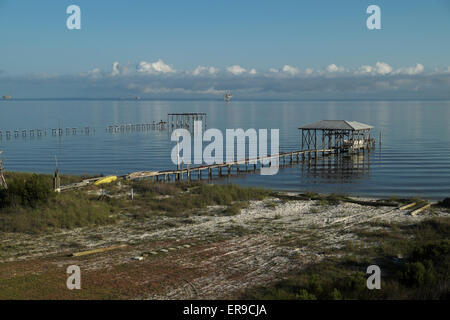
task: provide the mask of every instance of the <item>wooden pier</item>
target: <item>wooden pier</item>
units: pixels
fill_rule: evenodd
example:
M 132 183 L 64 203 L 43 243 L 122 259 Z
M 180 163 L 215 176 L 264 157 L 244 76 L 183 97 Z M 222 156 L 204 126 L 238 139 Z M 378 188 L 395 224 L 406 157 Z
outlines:
M 321 159 L 332 156 L 343 155 L 349 157 L 368 151 L 375 147 L 375 139 L 370 137 L 370 131 L 372 127 L 355 121 L 333 120 L 326 120 L 301 127 L 302 133 L 302 149 L 288 152 L 278 152 L 278 154 L 260 157 L 243 159 L 222 163 L 218 163 L 207 165 L 200 165 L 193 167 L 181 165 L 177 165 L 177 169 L 173 170 L 155 171 L 143 171 L 133 172 L 120 177 L 130 180 L 139 179 L 151 179 L 154 181 L 171 181 L 192 180 L 193 178 L 202 179 L 202 174 L 210 179 L 217 177 L 230 176 L 234 171 L 236 175 L 247 172 L 255 172 L 266 166 L 271 167 L 274 161 L 276 167 L 281 167 L 287 165 L 292 165 L 298 163 L 315 164 Z M 90 179 L 76 184 L 61 187 L 61 190 L 67 190 L 73 188 L 86 186 L 102 177 Z M 175 123 L 168 121 L 169 129 L 172 125 L 174 129 L 177 124 L 183 126 L 189 122 L 184 117 L 180 124 L 175 114 L 168 114 L 174 116 Z M 322 147 L 318 147 L 318 137 Z M 197 120 L 195 115 L 190 121 Z
M 233 170 L 238 174 L 241 172 L 256 172 L 258 168 L 258 162 L 261 169 L 267 162 L 269 167 L 272 161 L 278 161 L 278 165 L 298 163 L 311 163 L 323 158 L 341 153 L 352 154 L 366 151 L 375 147 L 375 139 L 370 137 L 370 130 L 374 127 L 354 121 L 336 120 L 322 120 L 322 121 L 301 127 L 302 133 L 302 149 L 288 152 L 279 152 L 278 154 L 217 164 L 188 167 L 174 170 L 158 171 L 144 171 L 131 173 L 125 176 L 128 179 L 137 179 L 150 178 L 157 181 L 179 181 L 185 178 L 191 180 L 193 173 L 200 181 L 203 172 L 209 178 L 213 177 L 215 172 L 217 176 L 230 175 Z M 182 118 L 181 124 L 185 124 L 189 122 L 187 118 Z M 177 114 L 168 114 L 175 116 L 175 122 L 178 121 Z M 318 137 L 321 142 L 321 147 L 319 148 Z M 173 123 L 168 121 L 170 127 Z M 197 114 L 188 114 L 192 116 Z
M 201 165 L 193 167 L 188 167 L 173 170 L 157 171 L 143 171 L 130 173 L 124 177 L 128 180 L 150 178 L 155 181 L 177 181 L 187 179 L 192 181 L 193 175 L 199 180 L 202 180 L 202 173 L 209 178 L 231 175 L 233 171 L 237 174 L 247 172 L 255 172 L 265 167 L 270 167 L 273 161 L 278 161 L 279 166 L 284 165 L 318 160 L 325 156 L 329 156 L 334 154 L 338 151 L 335 149 L 322 149 L 318 150 L 299 150 L 281 153 L 274 155 L 249 159 L 245 159 L 217 164 L 205 165 Z M 301 156 L 306 155 L 312 155 L 317 153 L 321 153 L 323 157 L 306 157 L 308 160 L 300 160 Z

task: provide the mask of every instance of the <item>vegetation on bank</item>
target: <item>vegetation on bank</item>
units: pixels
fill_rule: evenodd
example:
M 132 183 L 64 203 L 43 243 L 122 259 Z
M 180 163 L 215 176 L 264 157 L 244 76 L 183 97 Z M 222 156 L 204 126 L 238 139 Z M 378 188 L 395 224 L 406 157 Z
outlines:
M 438 207 L 439 206 L 443 208 L 450 209 L 450 198 L 446 198 L 444 199 L 438 203 Z
M 20 173 L 7 173 L 6 177 L 8 184 L 8 189 L 0 189 L 0 231 L 9 232 L 38 233 L 54 229 L 68 229 L 90 225 L 100 225 L 110 223 L 115 220 L 113 214 L 117 211 L 117 207 L 109 201 L 105 201 L 95 196 L 91 196 L 81 191 L 74 191 L 60 194 L 52 191 L 52 175 L 47 175 Z M 80 181 L 81 177 L 64 176 L 60 179 L 66 183 Z
M 288 275 L 286 280 L 280 281 L 268 286 L 252 289 L 244 293 L 241 298 L 248 299 L 289 299 L 308 300 L 325 299 L 329 300 L 350 299 L 449 299 L 450 279 L 449 275 L 450 267 L 450 218 L 433 218 L 410 225 L 383 225 L 384 230 L 362 231 L 359 235 L 365 243 L 373 244 L 361 248 L 350 243 L 339 253 L 342 257 L 329 258 L 323 261 L 313 265 L 298 273 Z M 366 284 L 367 277 L 366 268 L 373 263 L 381 268 L 381 290 L 368 290 Z
M 174 216 L 187 216 L 195 214 L 205 214 L 202 210 L 209 206 L 217 205 L 225 207 L 220 213 L 227 215 L 239 214 L 242 209 L 248 206 L 248 200 L 259 200 L 269 195 L 267 190 L 255 188 L 245 188 L 234 185 L 209 185 L 197 182 L 163 183 L 153 182 L 149 180 L 131 181 L 118 181 L 110 184 L 98 186 L 90 186 L 86 188 L 57 193 L 52 190 L 52 176 L 43 174 L 15 173 L 6 173 L 8 188 L 0 190 L 0 231 L 9 232 L 38 233 L 56 229 L 71 229 L 77 227 L 112 223 L 119 218 L 119 213 L 127 213 L 137 218 L 161 215 Z M 61 176 L 61 185 L 80 181 L 86 177 L 66 176 Z M 135 196 L 131 200 L 131 190 Z
M 199 182 L 159 183 L 147 180 L 133 181 L 122 180 L 99 186 L 92 185 L 82 189 L 57 193 L 52 192 L 52 175 L 7 173 L 8 190 L 0 190 L 0 231 L 38 233 L 60 229 L 112 223 L 126 214 L 127 219 L 157 218 L 161 216 L 178 217 L 182 219 L 167 219 L 167 223 L 178 221 L 194 222 L 193 215 L 235 215 L 248 206 L 250 200 L 261 200 L 267 197 L 276 197 L 282 201 L 297 200 L 315 200 L 319 206 L 332 206 L 344 202 L 366 203 L 343 195 L 322 195 L 314 193 L 291 195 L 254 188 L 245 188 L 234 185 L 210 185 Z M 392 224 L 373 220 L 360 225 L 356 231 L 346 231 L 357 235 L 357 240 L 348 241 L 339 249 L 323 249 L 327 258 L 306 268 L 302 272 L 283 275 L 286 280 L 249 290 L 242 294 L 241 298 L 252 299 L 449 299 L 449 284 L 450 218 L 435 218 L 412 224 Z M 43 290 L 50 295 L 60 290 L 56 283 L 65 283 L 65 271 L 50 275 L 29 275 L 0 280 L 0 287 L 5 288 L 0 296 L 21 298 L 31 287 L 35 296 L 40 297 Z M 380 266 L 382 271 L 382 290 L 368 290 L 366 286 L 366 267 L 372 264 Z M 103 281 L 94 291 L 84 290 L 86 298 L 97 297 L 120 298 L 117 290 L 103 288 Z M 240 225 L 227 226 L 223 233 L 241 236 L 254 231 Z M 388 200 L 372 201 L 369 205 L 396 205 L 413 200 L 392 198 Z M 82 177 L 64 176 L 62 184 L 80 181 Z M 281 201 L 265 201 L 265 208 L 275 208 Z M 443 200 L 438 205 L 441 211 L 447 208 L 448 200 Z M 308 247 L 307 241 L 299 239 L 295 246 Z M 267 223 L 275 223 L 278 215 Z M 58 282 L 48 281 L 58 276 Z M 97 274 L 92 276 L 92 281 L 96 281 Z M 280 242 L 280 246 L 291 245 Z M 8 248 L 7 243 L 0 251 Z M 310 230 L 312 238 L 315 230 Z M 134 196 L 131 200 L 131 189 Z
M 204 209 L 209 206 L 224 206 L 223 214 L 230 215 L 239 214 L 241 209 L 245 208 L 249 200 L 261 200 L 270 195 L 270 192 L 264 189 L 254 188 L 246 188 L 231 184 L 225 185 L 212 185 L 195 182 L 182 182 L 175 184 L 165 184 L 157 183 L 147 180 L 136 181 L 131 183 L 131 187 L 139 193 L 133 204 L 138 205 L 140 210 L 135 214 L 145 216 L 157 214 L 163 214 L 171 216 L 188 216 L 196 214 L 205 214 Z

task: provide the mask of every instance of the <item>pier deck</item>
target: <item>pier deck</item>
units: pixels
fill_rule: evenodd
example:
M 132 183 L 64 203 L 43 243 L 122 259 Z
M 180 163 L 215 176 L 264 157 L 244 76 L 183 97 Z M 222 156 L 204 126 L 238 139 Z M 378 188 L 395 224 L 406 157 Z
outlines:
M 201 165 L 193 167 L 186 167 L 172 170 L 154 171 L 139 171 L 119 176 L 121 178 L 130 180 L 150 178 L 157 181 L 175 181 L 184 180 L 186 174 L 186 179 L 191 180 L 194 172 L 198 180 L 202 179 L 202 172 L 207 171 L 208 178 L 214 178 L 214 168 L 217 173 L 216 177 L 220 177 L 226 175 L 230 175 L 234 168 L 237 174 L 241 172 L 255 172 L 259 169 L 265 166 L 270 166 L 272 161 L 278 160 L 280 165 L 299 163 L 305 163 L 317 161 L 326 157 L 336 155 L 343 151 L 338 148 L 331 148 L 329 149 L 297 150 L 286 152 L 280 152 L 279 154 L 247 159 L 238 160 L 234 161 L 208 165 Z M 85 179 L 80 182 L 59 187 L 61 191 L 87 186 L 104 177 Z M 373 140 L 361 147 L 360 150 L 371 150 Z M 240 167 L 245 165 L 245 169 Z

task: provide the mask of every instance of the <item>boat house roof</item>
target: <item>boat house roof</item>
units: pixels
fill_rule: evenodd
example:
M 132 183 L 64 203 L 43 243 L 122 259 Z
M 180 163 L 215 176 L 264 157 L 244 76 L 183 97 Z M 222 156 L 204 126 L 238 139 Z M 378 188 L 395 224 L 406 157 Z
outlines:
M 372 129 L 372 126 L 355 121 L 339 120 L 322 120 L 317 122 L 300 127 L 299 129 L 325 130 L 348 130 L 355 131 Z

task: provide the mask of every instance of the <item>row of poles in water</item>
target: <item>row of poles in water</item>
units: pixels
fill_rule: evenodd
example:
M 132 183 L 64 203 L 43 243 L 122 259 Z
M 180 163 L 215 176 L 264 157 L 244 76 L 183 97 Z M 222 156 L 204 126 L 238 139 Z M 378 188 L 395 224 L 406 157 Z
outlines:
M 178 114 L 168 114 L 168 121 L 159 120 L 158 122 L 154 121 L 151 123 L 136 123 L 116 124 L 110 125 L 106 127 L 106 132 L 113 133 L 122 133 L 140 131 L 154 131 L 173 130 L 177 128 L 193 129 L 193 121 L 201 121 L 206 129 L 206 113 L 180 113 Z M 65 136 L 81 134 L 88 135 L 95 134 L 96 130 L 95 127 L 86 126 L 84 127 L 75 127 L 43 129 L 26 129 L 4 130 L 0 129 L 0 139 L 7 138 L 5 139 L 17 138 L 53 136 Z
M 185 113 L 183 114 L 168 114 L 168 121 L 159 120 L 158 122 L 154 121 L 151 123 L 141 123 L 113 124 L 106 127 L 106 132 L 113 133 L 120 133 L 140 131 L 151 131 L 155 130 L 160 131 L 167 130 L 171 131 L 177 128 L 193 129 L 193 121 L 201 121 L 206 129 L 206 113 Z M 90 135 L 95 133 L 96 129 L 93 127 L 86 126 L 84 127 L 75 127 L 43 129 L 26 129 L 4 130 L 0 129 L 0 139 L 7 138 L 5 139 L 18 138 L 52 136 L 65 136 L 81 134 Z
M 15 138 L 37 137 L 54 136 L 64 136 L 75 135 L 79 134 L 90 135 L 95 134 L 97 128 L 85 126 L 87 127 L 58 128 L 46 129 L 30 129 L 0 130 L 0 139 L 4 138 L 8 139 Z M 113 133 L 117 133 L 135 131 L 166 130 L 167 126 L 165 122 L 160 122 L 156 123 L 140 124 L 129 124 L 111 125 L 106 128 L 106 132 Z
M 81 128 L 74 127 L 72 128 L 62 128 L 42 129 L 38 129 L 6 130 L 4 131 L 0 129 L 0 139 L 4 138 L 9 139 L 13 137 L 15 138 L 24 137 L 22 138 L 31 137 L 56 136 L 71 135 L 77 135 L 78 132 L 84 134 L 88 135 L 95 132 L 95 128 L 91 127 L 87 127 Z

